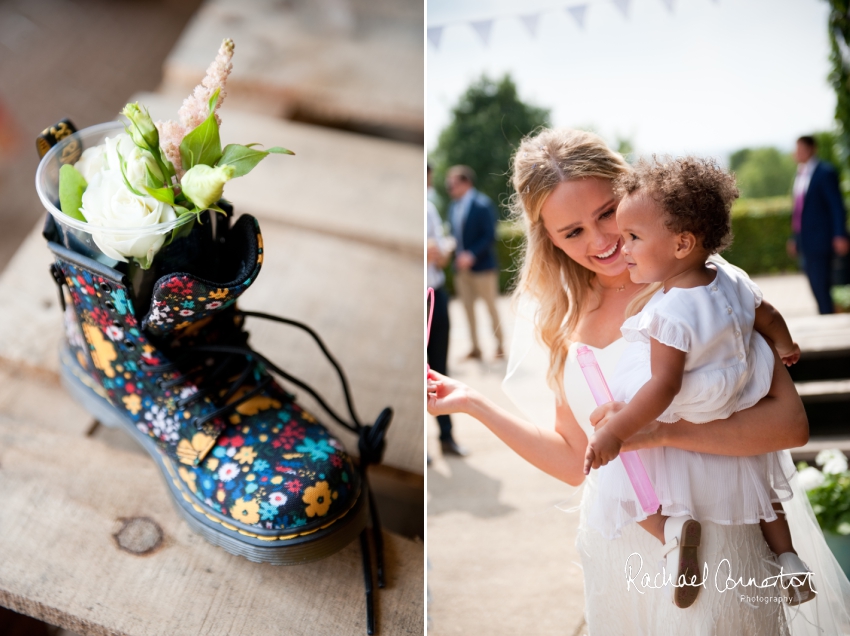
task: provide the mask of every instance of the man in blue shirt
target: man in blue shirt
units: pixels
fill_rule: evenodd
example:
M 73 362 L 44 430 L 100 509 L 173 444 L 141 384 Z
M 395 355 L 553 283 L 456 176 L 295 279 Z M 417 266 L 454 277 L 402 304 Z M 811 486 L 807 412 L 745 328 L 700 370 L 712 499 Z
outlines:
M 472 348 L 467 357 L 473 359 L 481 359 L 474 309 L 475 301 L 479 297 L 484 300 L 490 315 L 497 344 L 496 358 L 504 356 L 501 326 L 496 307 L 499 272 L 496 259 L 495 244 L 495 233 L 497 218 L 495 207 L 490 199 L 474 188 L 475 172 L 467 166 L 457 165 L 449 169 L 446 179 L 446 189 L 453 201 L 448 212 L 453 236 L 456 240 L 455 273 L 455 288 L 463 304 L 469 324 Z

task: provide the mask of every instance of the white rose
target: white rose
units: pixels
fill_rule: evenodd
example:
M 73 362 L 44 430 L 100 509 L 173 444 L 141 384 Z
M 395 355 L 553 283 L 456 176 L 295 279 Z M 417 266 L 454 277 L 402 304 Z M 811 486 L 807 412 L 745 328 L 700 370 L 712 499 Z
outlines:
M 824 475 L 816 468 L 810 466 L 799 472 L 800 485 L 807 491 L 811 490 L 823 484 L 825 480 Z
M 80 172 L 85 179 L 87 183 L 91 182 L 95 174 L 104 170 L 107 170 L 109 166 L 107 157 L 105 143 L 101 145 L 89 148 L 84 151 L 74 167 Z
M 157 180 L 162 181 L 162 174 L 151 153 L 136 146 L 131 137 L 125 133 L 121 133 L 114 137 L 107 137 L 102 144 L 84 151 L 75 167 L 90 184 L 97 172 L 112 171 L 121 174 L 121 165 L 119 155 L 125 160 L 125 173 L 128 180 L 135 190 L 145 193 L 143 186 L 147 185 L 147 170 L 149 169 Z
M 82 212 L 90 225 L 108 228 L 125 228 L 129 230 L 137 230 L 174 220 L 177 215 L 172 207 L 151 197 L 134 195 L 126 186 L 119 171 L 110 170 L 98 172 L 94 175 L 82 197 Z M 165 242 L 166 234 L 138 232 L 124 235 L 93 232 L 92 235 L 97 245 L 108 257 L 125 262 L 132 256 L 145 268 L 149 267 L 154 256 Z

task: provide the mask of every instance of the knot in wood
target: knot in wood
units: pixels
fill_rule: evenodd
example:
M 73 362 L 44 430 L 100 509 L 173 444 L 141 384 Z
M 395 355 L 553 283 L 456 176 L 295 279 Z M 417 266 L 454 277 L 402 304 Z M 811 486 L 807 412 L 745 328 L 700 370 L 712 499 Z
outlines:
M 122 526 L 117 533 L 113 535 L 119 548 L 132 554 L 139 555 L 149 554 L 159 548 L 163 539 L 163 533 L 158 524 L 148 517 L 135 517 L 133 518 L 120 519 Z

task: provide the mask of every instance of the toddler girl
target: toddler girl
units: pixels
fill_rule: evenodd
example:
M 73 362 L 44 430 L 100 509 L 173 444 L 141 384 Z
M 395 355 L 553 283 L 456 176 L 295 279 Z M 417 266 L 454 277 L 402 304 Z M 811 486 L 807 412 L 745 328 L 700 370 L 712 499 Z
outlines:
M 628 403 L 608 418 L 589 440 L 584 471 L 606 465 L 619 454 L 623 442 L 654 420 L 673 423 L 681 418 L 696 425 L 725 418 L 758 402 L 770 389 L 775 357 L 763 336 L 771 340 L 785 365 L 796 363 L 800 353 L 779 313 L 762 299 L 761 291 L 742 271 L 719 259 L 707 263 L 708 257 L 724 249 L 731 240 L 730 206 L 738 194 L 733 177 L 709 160 L 687 158 L 662 162 L 641 162 L 634 172 L 622 176 L 615 185 L 621 198 L 616 220 L 624 241 L 622 250 L 633 282 L 663 284 L 640 313 L 624 321 L 621 331 L 629 343 L 611 383 L 615 399 Z M 790 478 L 795 469 L 786 454 L 776 453 L 747 457 L 708 455 L 664 447 L 639 451 L 663 507 L 648 518 L 639 505 L 620 461 L 599 471 L 599 494 L 587 521 L 612 539 L 627 522 L 635 521 L 665 544 L 666 570 L 674 582 L 673 603 L 682 608 L 695 602 L 702 576 L 696 553 L 701 533 L 700 520 L 724 524 L 760 523 L 766 540 L 785 573 L 799 573 L 795 580 L 780 580 L 792 604 L 814 597 L 807 569 L 795 554 L 780 502 L 791 498 Z

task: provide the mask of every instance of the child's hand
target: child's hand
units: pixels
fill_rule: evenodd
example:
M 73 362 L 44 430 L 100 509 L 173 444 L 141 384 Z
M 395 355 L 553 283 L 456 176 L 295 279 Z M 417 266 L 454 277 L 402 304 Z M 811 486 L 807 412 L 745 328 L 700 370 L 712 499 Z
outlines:
M 598 468 L 605 465 L 614 459 L 619 455 L 623 442 L 603 428 L 596 431 L 591 437 L 589 441 L 585 456 L 584 467 L 584 474 L 587 476 L 592 468 Z
M 592 426 L 597 430 L 601 429 L 610 419 L 613 416 L 627 406 L 625 402 L 609 402 L 599 406 L 591 412 L 589 419 Z
M 784 350 L 776 349 L 783 363 L 788 367 L 798 362 L 801 353 L 799 345 L 794 341 L 790 349 Z

